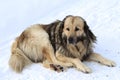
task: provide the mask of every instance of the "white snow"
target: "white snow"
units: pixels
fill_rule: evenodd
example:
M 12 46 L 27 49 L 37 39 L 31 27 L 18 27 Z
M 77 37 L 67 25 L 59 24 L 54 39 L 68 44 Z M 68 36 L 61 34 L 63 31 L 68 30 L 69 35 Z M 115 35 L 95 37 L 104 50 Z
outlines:
M 0 3 L 0 80 L 120 80 L 120 0 L 1 0 Z M 10 57 L 10 48 L 12 43 L 16 36 L 18 36 L 23 30 L 29 26 L 29 25 L 38 23 L 47 24 L 52 22 L 58 19 L 62 20 L 65 16 L 70 14 L 71 15 L 75 15 L 82 16 L 87 22 L 90 28 L 94 33 L 97 37 L 97 44 L 95 44 L 95 48 L 94 50 L 102 55 L 107 58 L 112 60 L 116 62 L 117 66 L 115 67 L 107 67 L 103 65 L 93 62 L 84 62 L 85 66 L 86 65 L 92 69 L 92 73 L 88 74 L 86 74 L 76 70 L 75 68 L 71 68 L 64 72 L 58 73 L 45 68 L 40 63 L 36 64 L 32 64 L 32 65 L 25 68 L 22 73 L 18 74 L 11 70 L 8 65 L 8 61 Z

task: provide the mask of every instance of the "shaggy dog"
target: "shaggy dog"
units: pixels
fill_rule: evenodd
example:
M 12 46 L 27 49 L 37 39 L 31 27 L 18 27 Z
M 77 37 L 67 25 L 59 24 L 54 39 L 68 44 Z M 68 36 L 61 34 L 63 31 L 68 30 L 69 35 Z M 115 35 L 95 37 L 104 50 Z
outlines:
M 96 37 L 91 31 L 89 28 L 89 27 L 84 19 L 78 16 L 74 16 L 70 15 L 68 16 L 66 16 L 63 21 L 59 21 L 59 20 L 47 25 L 37 24 L 31 26 L 22 32 L 20 36 L 18 36 L 12 45 L 11 53 L 12 52 L 9 62 L 10 67 L 15 71 L 17 72 L 21 72 L 25 66 L 26 66 L 33 63 L 34 61 L 35 63 L 39 62 L 43 63 L 44 67 L 46 67 L 59 72 L 59 71 L 63 71 L 64 68 L 62 67 L 74 67 L 81 71 L 85 73 L 89 73 L 92 70 L 82 63 L 82 61 L 86 60 L 86 59 L 98 62 L 105 65 L 112 67 L 116 65 L 115 64 L 114 62 L 103 57 L 99 54 L 95 53 L 92 48 L 93 47 L 93 43 L 96 41 Z

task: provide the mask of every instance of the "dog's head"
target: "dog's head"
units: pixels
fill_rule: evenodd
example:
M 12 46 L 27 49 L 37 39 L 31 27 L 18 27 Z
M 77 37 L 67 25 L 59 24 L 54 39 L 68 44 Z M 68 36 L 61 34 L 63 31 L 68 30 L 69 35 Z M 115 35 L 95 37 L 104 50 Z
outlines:
M 80 41 L 82 41 L 86 39 L 93 42 L 96 41 L 96 37 L 95 36 L 91 31 L 88 26 L 85 20 L 82 18 L 78 16 L 74 16 L 70 15 L 68 17 L 67 15 L 65 19 L 64 17 L 63 24 L 63 33 L 62 34 L 64 39 L 66 39 L 67 44 L 76 44 Z

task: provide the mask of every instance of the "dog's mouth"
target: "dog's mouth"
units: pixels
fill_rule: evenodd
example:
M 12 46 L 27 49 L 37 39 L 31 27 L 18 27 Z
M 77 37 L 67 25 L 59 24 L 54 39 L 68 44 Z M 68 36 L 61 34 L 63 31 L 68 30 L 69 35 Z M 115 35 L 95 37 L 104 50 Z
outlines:
M 67 43 L 70 44 L 76 45 L 78 42 L 83 41 L 87 38 L 84 36 L 80 36 L 78 37 L 70 37 L 67 39 Z
M 67 42 L 70 44 L 76 44 L 77 43 L 77 39 L 73 37 L 69 37 Z

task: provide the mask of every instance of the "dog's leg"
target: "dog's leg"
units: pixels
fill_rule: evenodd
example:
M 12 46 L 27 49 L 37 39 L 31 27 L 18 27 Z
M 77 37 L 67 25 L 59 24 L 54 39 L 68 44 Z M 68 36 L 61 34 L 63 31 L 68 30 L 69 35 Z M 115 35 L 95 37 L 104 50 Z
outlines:
M 95 53 L 93 53 L 89 56 L 89 60 L 95 61 L 99 63 L 103 64 L 110 67 L 114 67 L 116 65 L 115 62 L 112 61 L 105 58 L 99 54 Z
M 57 60 L 56 55 L 55 57 L 56 52 L 55 54 L 54 51 L 51 45 L 50 43 L 49 48 L 48 47 L 48 46 L 44 48 L 43 49 L 44 56 L 46 59 L 47 60 L 51 62 L 56 65 L 60 65 L 63 66 L 68 67 L 72 66 L 72 63 L 65 63 L 61 61 Z
M 85 73 L 90 73 L 91 71 L 91 69 L 86 66 L 77 58 L 70 58 L 63 55 L 59 53 L 56 54 L 57 59 L 65 63 L 72 63 L 73 65 L 74 66 L 79 70 Z

